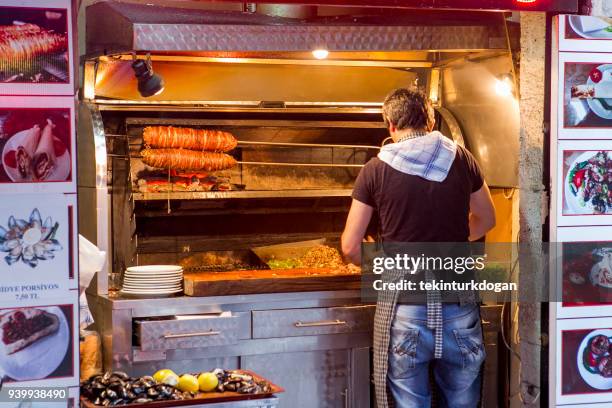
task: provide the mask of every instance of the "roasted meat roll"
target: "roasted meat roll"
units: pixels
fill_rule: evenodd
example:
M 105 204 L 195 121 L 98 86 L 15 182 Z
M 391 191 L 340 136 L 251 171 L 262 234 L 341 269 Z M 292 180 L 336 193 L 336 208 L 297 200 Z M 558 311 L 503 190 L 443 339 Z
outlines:
M 67 39 L 65 35 L 43 30 L 38 26 L 31 24 L 24 25 L 0 26 L 0 60 L 6 60 L 3 62 L 24 63 L 28 60 L 42 55 L 60 52 L 67 50 Z
M 203 152 L 180 149 L 144 149 L 141 153 L 142 161 L 149 166 L 160 168 L 167 168 L 181 170 L 196 170 L 215 171 L 228 169 L 236 165 L 236 160 L 227 154 L 214 152 Z
M 225 152 L 232 150 L 236 147 L 237 141 L 232 134 L 219 130 L 203 129 L 183 128 L 168 126 L 150 126 L 144 128 L 143 135 L 143 139 L 146 146 L 157 148 L 181 148 L 195 150 Z

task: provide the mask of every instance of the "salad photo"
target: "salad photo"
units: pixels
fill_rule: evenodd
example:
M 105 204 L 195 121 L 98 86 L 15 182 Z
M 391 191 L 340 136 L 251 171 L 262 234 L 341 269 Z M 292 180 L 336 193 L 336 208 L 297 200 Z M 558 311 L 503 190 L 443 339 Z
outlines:
M 599 215 L 612 213 L 612 151 L 564 151 L 564 169 L 565 177 L 564 190 L 563 215 Z

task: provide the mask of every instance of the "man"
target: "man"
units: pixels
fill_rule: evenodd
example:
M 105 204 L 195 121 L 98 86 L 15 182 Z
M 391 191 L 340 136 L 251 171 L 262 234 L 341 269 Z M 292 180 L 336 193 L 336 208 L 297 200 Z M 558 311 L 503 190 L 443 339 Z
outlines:
M 361 244 L 372 215 L 376 210 L 380 225 L 380 238 L 385 242 L 465 242 L 483 237 L 495 224 L 495 212 L 489 191 L 476 160 L 468 151 L 433 129 L 435 120 L 432 106 L 422 93 L 405 89 L 397 89 L 386 98 L 383 105 L 383 118 L 394 143 L 384 146 L 377 157 L 369 161 L 361 171 L 354 186 L 353 199 L 342 238 L 342 252 L 353 263 L 361 262 Z M 441 407 L 477 407 L 480 397 L 480 369 L 485 357 L 479 307 L 471 298 L 459 293 L 457 302 L 440 304 L 439 300 L 431 301 L 427 292 L 427 304 L 399 304 L 397 292 L 379 294 L 375 318 L 374 341 L 374 375 L 378 408 L 388 408 L 387 388 L 399 408 L 423 408 L 431 406 L 431 393 L 429 389 L 429 366 L 432 364 Z

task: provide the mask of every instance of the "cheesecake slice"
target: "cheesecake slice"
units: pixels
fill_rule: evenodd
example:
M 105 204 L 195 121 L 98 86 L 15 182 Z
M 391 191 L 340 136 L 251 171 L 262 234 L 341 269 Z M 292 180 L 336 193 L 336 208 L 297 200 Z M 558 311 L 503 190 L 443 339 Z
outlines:
M 39 340 L 56 332 L 59 328 L 59 320 L 57 316 L 53 314 L 40 309 L 30 308 L 15 309 L 0 316 L 0 327 L 2 331 L 2 344 L 5 354 L 13 354 L 25 348 Z

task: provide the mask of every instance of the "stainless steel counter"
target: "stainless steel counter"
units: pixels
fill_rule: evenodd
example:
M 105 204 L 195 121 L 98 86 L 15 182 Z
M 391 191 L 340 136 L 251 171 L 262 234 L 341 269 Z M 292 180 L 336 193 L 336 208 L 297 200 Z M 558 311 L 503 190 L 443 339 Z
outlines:
M 279 395 L 279 407 L 370 407 L 370 359 L 371 335 L 374 306 L 361 303 L 359 290 L 307 292 L 208 297 L 179 297 L 160 299 L 127 299 L 104 295 L 88 295 L 91 308 L 102 338 L 105 369 L 119 369 L 134 375 L 151 374 L 162 368 L 170 368 L 180 373 L 208 371 L 216 367 L 249 369 L 267 378 L 286 389 L 285 393 Z M 170 317 L 177 315 L 191 315 L 218 314 L 201 318 L 178 321 Z

